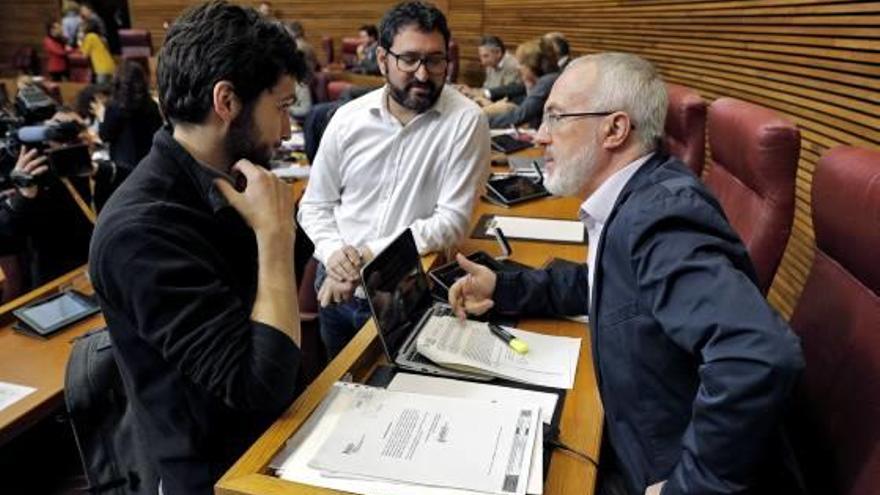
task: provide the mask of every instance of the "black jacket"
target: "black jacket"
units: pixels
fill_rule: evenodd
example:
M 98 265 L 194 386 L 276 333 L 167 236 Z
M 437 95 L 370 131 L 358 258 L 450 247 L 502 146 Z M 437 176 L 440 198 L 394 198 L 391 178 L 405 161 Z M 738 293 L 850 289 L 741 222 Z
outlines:
M 257 249 L 254 233 L 225 201 L 212 182 L 217 173 L 198 164 L 164 129 L 156 134 L 152 150 L 109 201 L 99 217 L 90 251 L 90 274 L 107 321 L 124 384 L 166 495 L 193 495 L 213 493 L 212 485 L 293 399 L 300 352 L 291 339 L 280 331 L 250 319 L 257 283 Z
M 786 323 L 769 307 L 758 288 L 748 253 L 713 196 L 678 160 L 655 154 L 627 183 L 606 223 L 600 239 L 591 239 L 590 249 L 598 249 L 592 304 L 587 304 L 588 286 L 587 267 L 499 275 L 495 296 L 497 310 L 509 313 L 589 314 L 595 367 L 604 408 L 607 439 L 632 493 L 642 494 L 647 486 L 667 479 L 663 494 L 793 493 L 777 489 L 788 480 L 781 467 L 787 452 L 779 435 L 783 407 L 804 364 L 799 342 Z

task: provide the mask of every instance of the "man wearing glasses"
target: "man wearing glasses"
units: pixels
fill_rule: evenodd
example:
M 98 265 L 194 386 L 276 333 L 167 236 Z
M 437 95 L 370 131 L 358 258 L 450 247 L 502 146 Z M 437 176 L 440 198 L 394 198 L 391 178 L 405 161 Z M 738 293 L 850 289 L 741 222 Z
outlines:
M 489 126 L 478 106 L 456 91 L 443 88 L 448 67 L 447 48 L 450 36 L 445 17 L 435 6 L 421 2 L 404 2 L 390 9 L 381 20 L 377 61 L 386 82 L 385 86 L 346 104 L 335 113 L 322 138 L 299 212 L 299 222 L 316 246 L 314 256 L 320 263 L 316 283 L 321 308 L 320 313 L 321 335 L 330 357 L 337 355 L 370 316 L 369 306 L 359 288 L 359 268 L 406 228 L 411 228 L 420 252 L 438 251 L 455 245 L 465 233 L 472 210 L 476 188 L 486 173 L 489 156 Z
M 591 238 L 586 266 L 496 274 L 458 255 L 459 264 L 469 273 L 450 288 L 449 298 L 457 313 L 482 313 L 493 307 L 499 314 L 589 315 L 594 363 L 605 414 L 605 433 L 599 468 L 599 494 L 653 494 L 802 493 L 792 486 L 791 456 L 781 433 L 782 408 L 804 363 L 799 342 L 785 322 L 769 307 L 756 284 L 756 277 L 745 247 L 727 221 L 718 201 L 679 160 L 660 151 L 667 104 L 666 87 L 653 65 L 631 54 L 603 53 L 577 59 L 566 68 L 549 95 L 536 141 L 544 146 L 547 171 L 544 184 L 553 194 L 585 197 L 579 213 Z

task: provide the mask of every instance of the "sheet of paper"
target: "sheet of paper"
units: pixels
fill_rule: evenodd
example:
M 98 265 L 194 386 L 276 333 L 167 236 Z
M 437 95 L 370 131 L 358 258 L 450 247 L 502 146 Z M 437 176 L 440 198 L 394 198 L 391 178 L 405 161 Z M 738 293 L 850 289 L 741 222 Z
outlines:
M 478 370 L 516 381 L 557 388 L 569 389 L 573 387 L 581 339 L 545 335 L 513 328 L 506 328 L 509 332 L 524 341 L 530 350 L 525 354 L 517 354 L 506 343 L 490 332 L 486 323 L 469 320 L 461 321 L 452 316 L 433 316 L 426 322 L 417 339 L 417 348 L 420 354 L 441 365 Z
M 512 402 L 522 404 L 538 404 L 541 411 L 541 419 L 544 424 L 550 425 L 558 400 L 558 394 L 509 387 L 469 382 L 458 380 L 399 372 L 388 385 L 387 390 L 477 400 L 485 400 L 495 403 Z M 530 495 L 541 495 L 543 491 L 543 429 L 539 427 L 538 436 L 533 449 L 532 460 L 526 493 Z
M 537 433 L 540 410 L 532 405 L 511 405 L 388 391 L 365 387 L 358 391 L 350 409 L 344 412 L 331 433 L 308 465 L 332 476 L 353 476 L 423 485 L 470 489 L 489 493 L 524 495 L 526 489 L 533 448 Z
M 310 166 L 291 165 L 290 166 L 275 168 L 271 170 L 279 179 L 308 179 L 310 172 Z
M 494 226 L 501 228 L 507 236 L 516 238 L 581 243 L 585 241 L 585 225 L 578 221 L 505 216 L 495 215 L 494 220 Z
M 345 478 L 324 476 L 321 471 L 307 466 L 309 462 L 328 437 L 344 412 L 348 410 L 356 397 L 356 391 L 364 386 L 340 382 L 335 384 L 321 404 L 270 463 L 269 468 L 276 470 L 276 475 L 283 479 L 314 486 L 367 495 L 411 495 L 415 493 L 422 495 L 475 495 L 482 492 L 452 488 L 417 485 L 370 479 Z M 542 442 L 536 436 L 536 446 L 533 450 L 532 470 L 534 468 L 535 450 L 540 459 Z M 540 434 L 540 428 L 535 430 Z M 530 491 L 526 493 L 541 493 Z
M 0 410 L 2 410 L 37 390 L 35 388 L 11 383 L 5 382 L 0 382 Z

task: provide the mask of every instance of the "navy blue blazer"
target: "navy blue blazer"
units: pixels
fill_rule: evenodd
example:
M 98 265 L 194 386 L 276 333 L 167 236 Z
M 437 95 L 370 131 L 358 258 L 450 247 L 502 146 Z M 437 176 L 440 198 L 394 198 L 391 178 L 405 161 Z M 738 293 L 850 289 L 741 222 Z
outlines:
M 500 273 L 494 296 L 497 311 L 510 314 L 529 313 L 564 315 L 589 313 L 594 361 L 605 413 L 605 432 L 618 466 L 634 493 L 642 494 L 647 486 L 667 479 L 663 494 L 762 493 L 779 466 L 780 429 L 783 407 L 804 364 L 798 338 L 767 303 L 756 284 L 756 276 L 744 245 L 728 222 L 717 200 L 679 160 L 656 153 L 630 180 L 621 193 L 599 239 L 590 241 L 598 256 L 591 304 L 587 304 L 588 292 L 587 267 L 538 270 L 509 274 Z

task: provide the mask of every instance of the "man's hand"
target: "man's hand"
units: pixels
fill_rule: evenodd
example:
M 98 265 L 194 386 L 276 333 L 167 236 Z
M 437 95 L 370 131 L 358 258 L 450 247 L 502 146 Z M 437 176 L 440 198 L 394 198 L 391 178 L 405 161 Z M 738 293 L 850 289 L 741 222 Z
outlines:
M 665 483 L 665 481 L 654 484 L 646 488 L 645 495 L 660 495 L 663 487 Z
M 451 287 L 448 294 L 449 303 L 460 319 L 464 319 L 467 313 L 478 315 L 482 314 L 491 309 L 494 304 L 492 298 L 495 288 L 497 276 L 493 271 L 482 265 L 472 262 L 460 253 L 455 256 L 459 266 L 464 269 L 467 275 L 457 280 Z
M 483 111 L 488 116 L 502 115 L 518 108 L 517 105 L 509 101 L 506 98 L 489 104 L 482 107 Z
M 13 173 L 29 176 L 34 178 L 44 173 L 49 169 L 46 163 L 47 158 L 39 153 L 35 148 L 28 151 L 22 146 L 15 166 L 13 170 Z M 30 186 L 17 188 L 18 192 L 25 198 L 32 199 L 36 197 L 39 191 L 37 184 Z
M 327 275 L 318 292 L 318 300 L 321 307 L 326 307 L 332 304 L 337 304 L 348 300 L 351 298 L 356 286 L 355 282 L 338 280 L 331 275 Z
M 243 192 L 239 192 L 227 181 L 220 179 L 215 180 L 215 184 L 233 208 L 235 208 L 254 231 L 258 239 L 279 236 L 291 241 L 295 238 L 294 202 L 293 195 L 289 187 L 270 172 L 242 158 L 231 168 L 245 175 L 247 185 Z
M 360 277 L 359 271 L 363 264 L 362 256 L 358 249 L 353 246 L 347 245 L 334 252 L 327 261 L 326 267 L 329 275 L 340 281 L 349 282 L 353 283 L 358 281 Z

